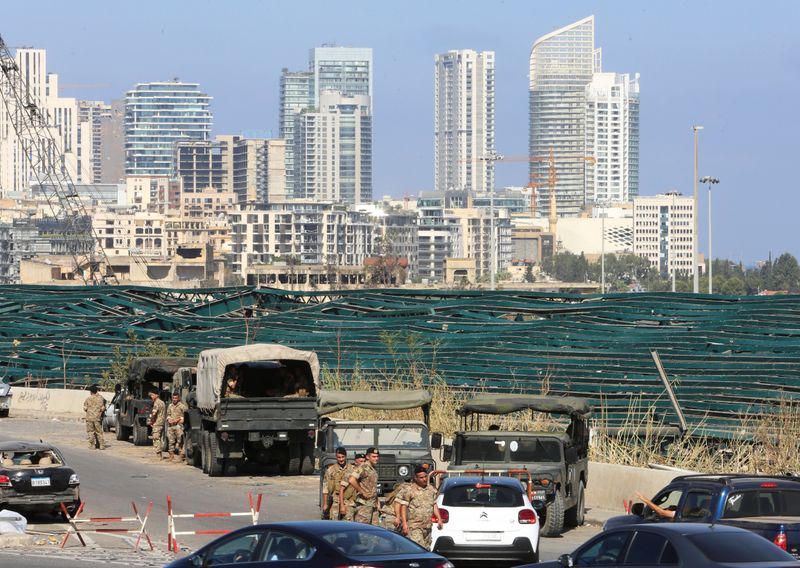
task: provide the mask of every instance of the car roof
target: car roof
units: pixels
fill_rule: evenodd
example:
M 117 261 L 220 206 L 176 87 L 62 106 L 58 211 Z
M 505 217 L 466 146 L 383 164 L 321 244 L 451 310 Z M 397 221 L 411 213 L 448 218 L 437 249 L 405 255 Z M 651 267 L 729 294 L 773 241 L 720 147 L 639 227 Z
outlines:
M 15 441 L 8 441 L 4 442 L 0 442 L 0 451 L 12 451 L 16 452 L 25 451 L 40 451 L 57 449 L 52 445 L 47 443 L 41 442 Z
M 498 476 L 460 476 L 458 477 L 449 477 L 444 480 L 441 490 L 449 489 L 451 487 L 457 486 L 474 485 L 480 483 L 511 487 L 521 490 L 522 485 L 520 480 L 514 477 Z
M 728 525 L 718 524 L 712 524 L 689 522 L 672 522 L 668 523 L 646 523 L 627 525 L 610 530 L 628 529 L 645 530 L 649 532 L 653 532 L 665 534 L 669 533 L 690 536 L 696 534 L 706 533 L 710 530 L 715 532 L 732 533 L 748 533 L 748 530 Z
M 791 486 L 800 487 L 800 477 L 792 476 L 775 476 L 748 474 L 694 474 L 690 475 L 679 476 L 673 479 L 672 483 L 685 482 L 703 482 L 735 486 L 751 486 L 756 487 L 766 482 L 783 484 L 783 486 Z

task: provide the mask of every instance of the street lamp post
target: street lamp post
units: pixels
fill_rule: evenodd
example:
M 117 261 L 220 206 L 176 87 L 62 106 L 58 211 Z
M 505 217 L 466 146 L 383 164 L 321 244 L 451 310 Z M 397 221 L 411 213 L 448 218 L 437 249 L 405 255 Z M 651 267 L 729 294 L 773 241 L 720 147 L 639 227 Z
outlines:
M 708 258 L 708 293 L 713 294 L 713 267 L 712 244 L 712 185 L 717 185 L 720 179 L 708 176 L 705 176 L 698 181 L 701 183 L 706 183 L 708 188 Z
M 693 125 L 692 129 L 694 133 L 694 201 L 693 205 L 694 209 L 693 238 L 693 250 L 692 254 L 693 272 L 693 293 L 699 293 L 699 273 L 697 260 L 698 254 L 698 176 L 698 131 L 703 129 L 703 126 Z

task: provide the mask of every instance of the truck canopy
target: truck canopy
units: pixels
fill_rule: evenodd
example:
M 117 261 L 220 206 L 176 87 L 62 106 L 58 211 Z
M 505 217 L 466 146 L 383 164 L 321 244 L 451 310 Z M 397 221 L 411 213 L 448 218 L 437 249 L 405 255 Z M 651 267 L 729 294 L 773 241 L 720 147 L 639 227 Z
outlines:
M 165 381 L 170 380 L 176 371 L 181 368 L 188 367 L 195 367 L 197 363 L 196 359 L 187 357 L 143 357 L 134 359 L 129 363 L 128 376 L 128 381 L 141 381 L 146 379 L 152 381 Z
M 318 401 L 318 412 L 320 416 L 329 414 L 349 408 L 361 408 L 371 410 L 400 410 L 421 407 L 426 418 L 429 414 L 432 397 L 429 391 L 422 389 L 416 390 L 382 391 L 356 391 L 328 390 L 321 392 Z
M 498 394 L 496 395 L 480 395 L 466 402 L 457 412 L 461 417 L 473 414 L 487 414 L 500 415 L 528 409 L 539 412 L 568 415 L 573 418 L 587 418 L 591 413 L 591 407 L 585 399 L 570 397 L 541 396 L 518 394 Z
M 197 366 L 197 402 L 199 408 L 210 410 L 219 402 L 223 380 L 226 369 L 229 365 L 234 365 L 250 363 L 273 362 L 280 364 L 288 362 L 298 362 L 307 367 L 313 380 L 314 388 L 318 392 L 320 367 L 317 356 L 314 352 L 298 350 L 277 344 L 254 344 L 229 348 L 212 349 L 203 351 L 199 354 Z

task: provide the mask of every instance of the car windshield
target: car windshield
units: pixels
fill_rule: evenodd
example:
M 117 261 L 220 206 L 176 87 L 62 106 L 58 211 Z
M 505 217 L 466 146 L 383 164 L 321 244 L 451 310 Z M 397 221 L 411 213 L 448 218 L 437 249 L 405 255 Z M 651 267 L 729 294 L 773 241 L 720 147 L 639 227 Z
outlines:
M 27 451 L 6 451 L 2 452 L 1 460 L 3 467 L 49 467 L 62 465 L 62 462 L 57 453 L 51 450 L 44 450 L 34 451 L 31 450 Z
M 480 483 L 473 485 L 456 485 L 446 490 L 443 497 L 443 505 L 454 507 L 522 507 L 524 503 L 521 489 L 485 483 Z
M 770 541 L 758 535 L 746 531 L 724 532 L 716 532 L 711 530 L 691 535 L 687 537 L 707 558 L 714 562 L 723 563 L 748 563 L 778 561 L 794 561 L 793 557 L 776 546 Z
M 400 426 L 383 426 L 378 429 L 378 443 L 379 447 L 427 448 L 427 429 L 421 426 L 405 425 Z
M 332 530 L 319 535 L 323 540 L 347 556 L 356 557 L 407 554 L 419 554 L 425 550 L 415 543 L 396 533 L 381 530 L 367 529 L 357 529 L 355 530 Z

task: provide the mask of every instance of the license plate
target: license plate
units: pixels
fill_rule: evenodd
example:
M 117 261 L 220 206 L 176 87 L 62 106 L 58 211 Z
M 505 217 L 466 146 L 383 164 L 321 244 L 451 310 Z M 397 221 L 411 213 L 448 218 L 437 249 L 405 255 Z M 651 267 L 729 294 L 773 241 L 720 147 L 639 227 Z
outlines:
M 500 541 L 502 537 L 501 533 L 497 532 L 468 532 L 464 534 L 467 541 Z
M 35 477 L 31 479 L 31 487 L 43 487 L 50 486 L 51 482 L 49 477 Z

